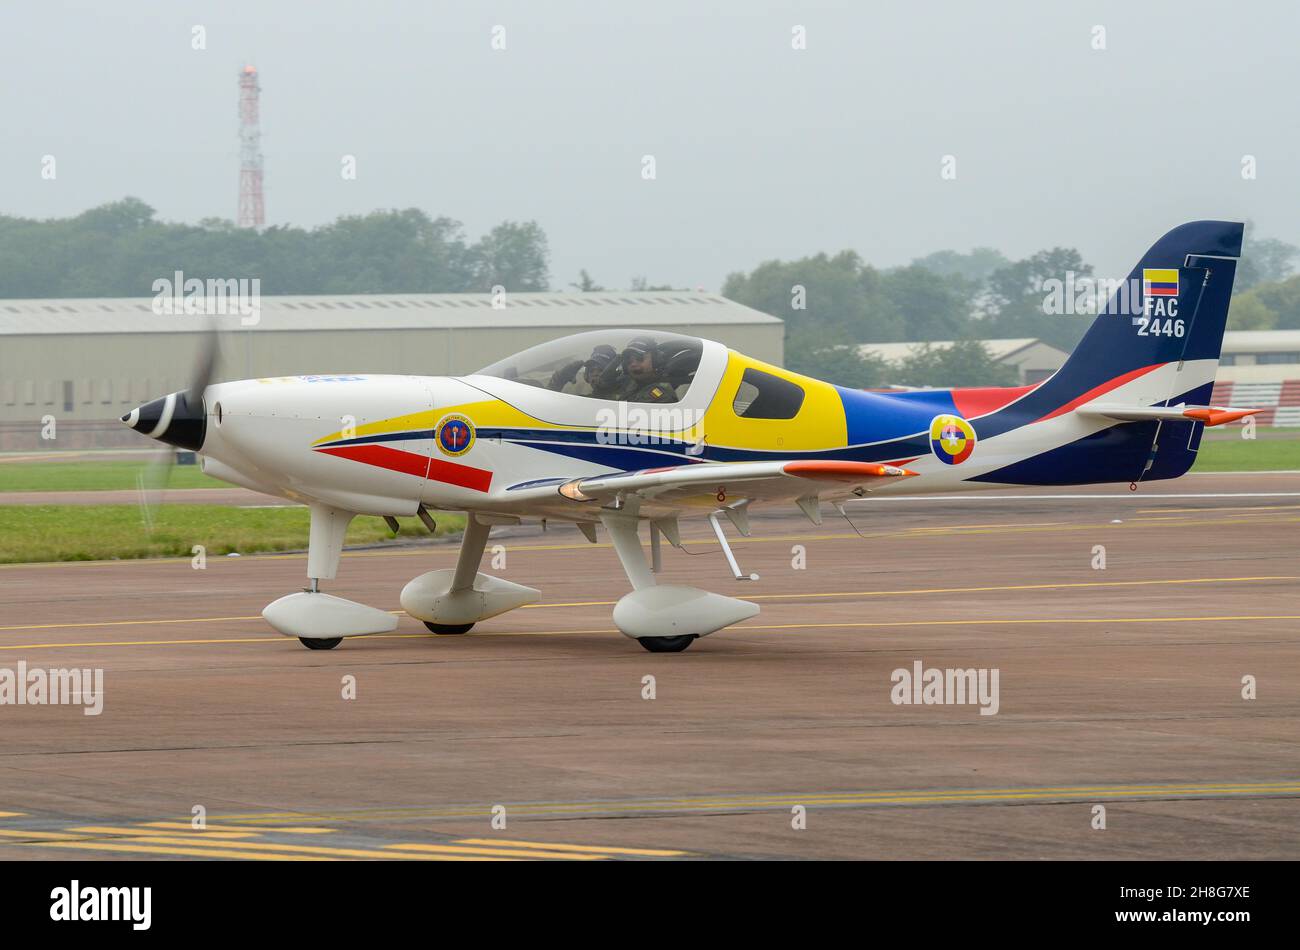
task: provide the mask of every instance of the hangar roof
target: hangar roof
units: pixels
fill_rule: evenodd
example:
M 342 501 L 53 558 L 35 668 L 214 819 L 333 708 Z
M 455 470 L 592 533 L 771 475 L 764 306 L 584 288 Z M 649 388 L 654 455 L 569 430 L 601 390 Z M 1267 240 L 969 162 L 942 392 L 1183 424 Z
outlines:
M 261 296 L 258 329 L 280 331 L 491 328 L 695 325 L 780 324 L 779 319 L 714 294 L 678 291 L 641 291 L 635 292 L 545 293 L 508 293 L 502 309 L 494 309 L 490 294 L 434 294 Z M 202 332 L 207 329 L 207 318 L 154 312 L 155 297 L 137 298 L 84 298 L 41 300 L 0 300 L 0 335 Z M 239 313 L 215 317 L 219 329 L 240 329 Z
M 1229 331 L 1225 333 L 1222 348 L 1223 353 L 1253 352 L 1258 353 L 1300 351 L 1300 330 L 1243 331 Z
M 953 341 L 935 341 L 929 342 L 901 342 L 860 344 L 857 349 L 861 355 L 874 355 L 888 362 L 899 362 L 915 354 L 920 348 L 928 346 L 935 350 L 947 349 L 953 345 Z M 1036 345 L 1055 350 L 1063 361 L 1069 354 L 1035 338 L 982 339 L 981 341 L 990 357 L 996 361 L 1006 360 Z

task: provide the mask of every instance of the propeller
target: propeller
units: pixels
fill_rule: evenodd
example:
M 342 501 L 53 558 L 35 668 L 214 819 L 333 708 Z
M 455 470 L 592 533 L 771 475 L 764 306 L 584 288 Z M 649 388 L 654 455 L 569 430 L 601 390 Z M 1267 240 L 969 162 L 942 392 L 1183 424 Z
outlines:
M 188 388 L 147 403 L 122 416 L 122 421 L 134 429 L 159 440 L 159 448 L 136 477 L 141 515 L 146 531 L 152 532 L 158 506 L 169 483 L 178 451 L 198 449 L 202 445 L 206 422 L 205 389 L 214 381 L 220 350 L 216 323 L 211 319 L 201 336 L 198 354 Z

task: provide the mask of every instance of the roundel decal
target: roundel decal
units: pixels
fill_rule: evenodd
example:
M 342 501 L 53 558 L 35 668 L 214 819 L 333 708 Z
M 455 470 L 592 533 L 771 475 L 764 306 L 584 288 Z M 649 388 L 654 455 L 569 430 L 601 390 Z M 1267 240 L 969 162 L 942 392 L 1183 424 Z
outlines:
M 445 454 L 451 456 L 460 456 L 469 451 L 475 441 L 475 430 L 469 419 L 460 415 L 453 414 L 445 417 L 438 422 L 435 433 L 435 440 L 440 450 Z
M 972 453 L 976 443 L 976 436 L 973 428 L 967 420 L 955 415 L 939 415 L 934 418 L 930 427 L 930 443 L 933 452 L 938 459 L 946 464 L 953 465 L 960 464 L 968 459 Z

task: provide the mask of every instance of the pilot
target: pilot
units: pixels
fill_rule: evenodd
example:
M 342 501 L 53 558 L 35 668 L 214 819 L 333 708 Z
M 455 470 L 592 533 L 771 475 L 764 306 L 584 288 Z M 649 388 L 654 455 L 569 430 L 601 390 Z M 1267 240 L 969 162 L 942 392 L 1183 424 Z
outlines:
M 618 387 L 618 379 L 610 378 L 606 371 L 616 361 L 617 355 L 613 347 L 606 343 L 595 347 L 587 361 L 576 360 L 555 371 L 548 385 L 550 390 L 600 398 L 614 398 Z M 577 378 L 580 370 L 583 378 Z
M 625 401 L 648 403 L 668 403 L 677 401 L 676 393 L 667 380 L 660 366 L 661 355 L 654 341 L 648 337 L 637 337 L 630 341 L 623 351 L 621 362 L 626 378 L 622 393 L 617 397 Z

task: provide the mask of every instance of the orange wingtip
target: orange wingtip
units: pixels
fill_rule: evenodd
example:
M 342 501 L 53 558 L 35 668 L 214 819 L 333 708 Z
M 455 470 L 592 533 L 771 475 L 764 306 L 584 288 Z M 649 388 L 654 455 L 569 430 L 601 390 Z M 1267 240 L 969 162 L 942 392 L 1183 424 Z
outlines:
M 1213 427 L 1235 421 L 1259 412 L 1261 409 L 1254 409 L 1230 411 L 1207 408 L 1205 409 L 1189 409 L 1184 411 L 1183 416 L 1202 422 L 1208 427 Z
M 792 476 L 814 479 L 842 481 L 855 481 L 868 478 L 914 476 L 919 474 L 911 470 L 891 465 L 848 461 L 816 460 L 791 461 L 782 468 L 785 473 Z

